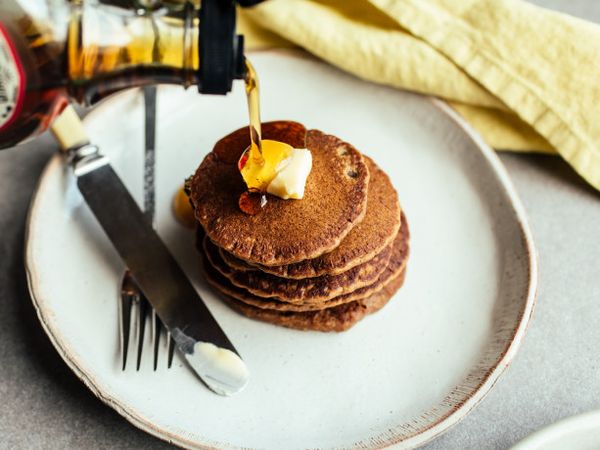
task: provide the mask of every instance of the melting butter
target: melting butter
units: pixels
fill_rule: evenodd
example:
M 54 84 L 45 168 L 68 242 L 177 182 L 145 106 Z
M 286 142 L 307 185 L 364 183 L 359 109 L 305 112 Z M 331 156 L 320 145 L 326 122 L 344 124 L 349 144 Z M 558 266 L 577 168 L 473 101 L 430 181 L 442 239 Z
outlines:
M 262 159 L 253 158 L 251 148 L 243 154 L 239 164 L 241 173 L 250 191 L 266 192 L 284 199 L 303 199 L 306 182 L 312 168 L 312 155 L 308 149 L 296 149 L 286 143 L 270 140 L 261 140 L 262 154 Z
M 291 154 L 279 163 L 275 170 L 276 174 L 267 187 L 267 192 L 273 195 L 286 199 L 302 199 L 304 196 L 306 182 L 312 168 L 312 153 L 307 149 L 292 149 Z
M 276 169 L 279 163 L 287 158 L 292 153 L 293 147 L 283 142 L 268 140 L 261 140 L 262 153 L 260 153 L 252 147 L 245 152 L 240 161 L 240 169 L 242 176 L 250 191 L 258 191 L 265 192 L 269 184 L 276 174 Z

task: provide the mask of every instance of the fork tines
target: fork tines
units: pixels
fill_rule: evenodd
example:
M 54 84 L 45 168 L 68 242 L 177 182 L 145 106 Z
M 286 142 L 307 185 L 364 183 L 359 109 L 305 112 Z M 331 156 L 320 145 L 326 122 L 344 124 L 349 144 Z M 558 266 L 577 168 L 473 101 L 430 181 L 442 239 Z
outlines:
M 131 330 L 132 312 L 134 308 L 138 311 L 132 316 L 137 323 L 136 329 L 137 349 L 136 370 L 139 371 L 141 363 L 145 337 L 146 320 L 149 318 L 152 322 L 153 360 L 153 368 L 156 372 L 158 365 L 158 359 L 162 330 L 164 326 L 139 288 L 127 270 L 123 278 L 121 293 L 121 319 L 120 323 L 122 343 L 121 347 L 122 357 L 122 371 L 126 368 Z M 167 332 L 168 345 L 167 366 L 169 369 L 172 365 L 175 347 L 173 340 Z

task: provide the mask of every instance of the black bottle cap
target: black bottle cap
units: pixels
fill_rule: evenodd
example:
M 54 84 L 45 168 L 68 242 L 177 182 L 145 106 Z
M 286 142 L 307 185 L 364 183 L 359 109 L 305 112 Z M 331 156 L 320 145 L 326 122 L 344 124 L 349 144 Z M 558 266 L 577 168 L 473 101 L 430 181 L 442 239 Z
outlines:
M 243 7 L 247 7 L 255 5 L 262 2 L 264 0 L 238 0 L 238 3 Z
M 237 35 L 234 46 L 234 66 L 233 79 L 243 79 L 246 74 L 246 70 L 244 50 L 244 35 Z
M 244 50 L 244 36 L 235 34 L 236 26 L 236 1 L 230 0 L 202 0 L 200 12 L 199 43 L 199 59 L 200 63 L 198 89 L 201 93 L 214 94 L 225 94 L 231 90 L 233 79 L 244 79 L 246 72 Z M 236 0 L 243 7 L 256 5 L 264 0 Z
M 235 2 L 231 0 L 202 0 L 200 12 L 199 39 L 199 57 L 200 63 L 198 88 L 201 93 L 214 94 L 225 94 L 231 90 L 233 78 L 243 78 L 245 72 L 244 65 L 243 39 L 235 34 L 236 15 Z

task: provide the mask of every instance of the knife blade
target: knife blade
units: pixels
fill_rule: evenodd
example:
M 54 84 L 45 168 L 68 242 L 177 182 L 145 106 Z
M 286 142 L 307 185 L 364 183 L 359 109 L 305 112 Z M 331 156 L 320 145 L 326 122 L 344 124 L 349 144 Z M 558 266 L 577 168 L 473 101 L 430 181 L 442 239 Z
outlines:
M 89 207 L 163 323 L 170 332 L 177 346 L 189 364 L 210 389 L 221 395 L 230 395 L 243 389 L 250 377 L 247 368 L 237 351 L 215 319 L 145 215 L 111 166 L 107 157 L 100 154 L 98 147 L 80 142 L 69 150 L 71 163 L 78 187 Z M 51 127 L 64 148 L 68 140 L 60 138 L 61 129 L 67 122 L 69 131 L 82 124 L 74 110 L 65 116 L 61 115 Z

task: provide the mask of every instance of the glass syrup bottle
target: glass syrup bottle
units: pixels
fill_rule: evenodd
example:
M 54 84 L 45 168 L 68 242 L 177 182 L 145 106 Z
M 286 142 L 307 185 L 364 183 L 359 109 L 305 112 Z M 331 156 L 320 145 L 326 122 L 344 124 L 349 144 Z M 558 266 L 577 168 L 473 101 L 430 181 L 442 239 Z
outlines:
M 70 100 L 90 105 L 113 93 L 127 88 L 160 83 L 178 84 L 187 87 L 195 84 L 201 93 L 224 94 L 230 91 L 233 79 L 244 79 L 243 37 L 235 34 L 235 4 L 233 0 L 202 0 L 200 9 L 199 1 L 171 1 L 167 7 L 150 0 L 71 0 L 0 0 L 0 149 L 15 145 L 44 131 Z M 256 3 L 247 0 L 244 4 Z

